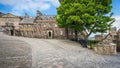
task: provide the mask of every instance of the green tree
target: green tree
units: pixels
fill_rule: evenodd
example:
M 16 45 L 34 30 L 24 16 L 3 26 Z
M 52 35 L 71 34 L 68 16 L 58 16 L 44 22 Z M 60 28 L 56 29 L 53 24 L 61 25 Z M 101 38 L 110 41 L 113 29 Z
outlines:
M 58 0 L 60 1 L 60 5 L 57 9 L 57 13 L 56 20 L 58 21 L 58 25 L 59 27 L 70 28 L 74 30 L 75 30 L 75 34 L 77 38 L 77 31 L 83 32 L 82 31 L 88 32 L 86 33 L 88 34 L 84 37 L 87 39 L 92 33 L 103 32 L 107 32 L 105 31 L 109 30 L 110 26 L 112 26 L 112 24 L 114 21 L 114 19 L 110 17 L 114 14 L 109 12 L 111 12 L 112 5 L 111 7 L 112 0 L 68 0 L 70 1 L 66 0 Z

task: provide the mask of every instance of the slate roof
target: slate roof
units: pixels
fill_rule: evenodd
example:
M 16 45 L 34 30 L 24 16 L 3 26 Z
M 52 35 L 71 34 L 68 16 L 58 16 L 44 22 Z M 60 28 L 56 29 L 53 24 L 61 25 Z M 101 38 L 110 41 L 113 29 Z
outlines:
M 40 15 L 42 16 L 38 16 L 37 19 L 44 20 L 55 20 L 54 16 L 55 17 L 54 15 Z
M 30 17 L 26 17 L 28 18 L 23 18 L 20 23 L 21 24 L 33 24 L 35 19 L 36 18 Z

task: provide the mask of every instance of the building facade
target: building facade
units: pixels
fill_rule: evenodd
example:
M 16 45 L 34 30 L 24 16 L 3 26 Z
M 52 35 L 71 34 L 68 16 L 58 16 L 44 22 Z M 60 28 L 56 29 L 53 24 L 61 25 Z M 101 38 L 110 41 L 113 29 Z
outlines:
M 43 15 L 39 12 L 41 11 L 37 11 L 37 17 L 35 19 L 35 25 L 36 29 L 35 27 L 36 31 L 36 35 L 34 36 L 41 38 L 48 38 L 53 39 L 51 38 L 65 39 L 66 38 L 65 29 L 66 28 L 59 28 L 57 25 L 57 23 L 54 17 L 56 16 L 52 15 Z
M 66 35 L 65 28 L 59 28 L 57 25 L 57 23 L 54 17 L 56 16 L 52 15 L 41 15 L 43 14 L 39 11 L 37 11 L 36 17 L 31 17 L 26 14 L 24 15 L 26 16 L 20 17 L 19 17 L 9 13 L 7 14 L 1 15 L 0 18 L 0 26 L 4 28 L 5 28 L 5 33 L 10 34 L 8 35 L 13 35 L 27 37 L 34 38 L 32 37 L 36 38 L 40 38 L 51 39 L 66 39 Z
M 36 16 L 37 17 L 30 17 L 29 15 L 25 14 L 24 16 L 20 17 L 14 15 L 9 13 L 7 14 L 1 14 L 0 19 L 0 26 L 5 28 L 6 31 L 5 32 L 10 35 L 22 36 L 24 37 L 37 38 L 52 39 L 70 39 L 75 38 L 75 31 L 69 28 L 59 28 L 57 24 L 57 20 L 56 22 L 55 17 L 54 15 L 44 15 L 39 11 L 37 11 Z M 78 37 L 80 38 L 84 38 L 84 35 L 83 37 L 79 31 L 78 32 Z M 83 32 L 81 33 L 85 33 L 85 34 L 87 33 Z
M 18 36 L 28 37 L 33 38 L 35 33 L 35 29 L 34 20 L 36 18 L 30 17 L 26 14 L 25 15 L 22 19 L 19 24 L 19 29 Z
M 1 15 L 0 20 L 0 26 L 4 28 L 5 29 L 7 34 L 11 35 L 15 35 L 15 32 L 19 30 L 19 23 L 21 20 L 21 18 L 12 14 L 8 13 L 9 14 L 5 14 Z
M 95 38 L 96 41 L 100 41 L 104 38 L 106 37 L 106 39 L 105 40 L 109 43 L 115 43 L 117 46 L 117 51 L 119 51 L 120 53 L 120 28 L 118 31 L 116 27 L 112 27 L 111 29 L 110 27 L 109 34 L 104 36 L 105 35 L 101 36 L 103 35 L 96 35 Z

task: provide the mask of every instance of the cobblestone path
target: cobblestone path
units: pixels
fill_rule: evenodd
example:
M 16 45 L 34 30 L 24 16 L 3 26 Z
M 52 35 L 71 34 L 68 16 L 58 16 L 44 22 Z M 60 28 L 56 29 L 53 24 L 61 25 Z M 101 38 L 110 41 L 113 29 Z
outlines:
M 1 62 L 2 59 L 2 63 L 0 62 L 0 66 L 2 65 L 3 66 L 7 65 L 10 66 L 14 66 L 12 67 L 7 67 L 8 68 L 120 68 L 120 54 L 119 54 L 115 56 L 111 56 L 99 55 L 95 53 L 91 50 L 89 50 L 80 46 L 80 44 L 67 40 L 62 40 L 48 39 L 44 39 L 28 38 L 9 36 L 5 36 L 7 35 L 1 36 L 3 35 L 2 33 L 0 37 L 4 38 L 8 38 L 6 39 L 0 39 L 0 57 L 1 58 L 0 60 Z M 2 45 L 1 47 L 1 43 L 5 44 L 2 42 L 1 41 L 8 40 L 8 39 L 16 41 L 11 43 L 12 44 L 16 44 L 17 42 L 17 45 L 14 45 L 10 46 L 10 43 L 8 42 L 9 44 L 6 44 L 6 46 Z M 8 49 L 6 49 L 9 45 L 10 47 L 8 48 L 12 49 L 11 51 Z M 5 52 L 5 50 L 9 50 L 8 52 Z M 13 60 L 11 59 L 19 59 L 17 60 Z M 9 61 L 9 59 L 12 60 L 12 61 Z M 15 55 L 12 54 L 16 53 L 15 54 Z M 3 68 L 7 68 L 5 67 L 3 67 Z M 2 49 L 3 47 L 4 49 Z M 10 55 L 10 59 L 9 57 Z M 1 55 L 2 54 L 4 55 Z M 14 56 L 11 56 L 12 55 Z M 13 64 L 14 63 L 16 64 Z M 25 67 L 22 67 L 23 66 Z

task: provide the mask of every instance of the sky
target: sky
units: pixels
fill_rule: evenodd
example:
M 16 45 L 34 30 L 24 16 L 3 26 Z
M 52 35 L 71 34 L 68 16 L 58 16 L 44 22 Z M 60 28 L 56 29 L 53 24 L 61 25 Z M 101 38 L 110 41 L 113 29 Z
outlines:
M 7 13 L 11 13 L 18 16 L 22 16 L 26 13 L 31 16 L 36 16 L 36 10 L 38 10 L 42 12 L 42 14 L 49 15 L 56 15 L 57 14 L 56 10 L 57 6 L 58 8 L 60 4 L 59 4 L 58 0 L 0 0 L 0 12 Z M 120 5 L 120 0 L 113 0 L 112 3 L 112 7 L 113 7 L 111 11 L 112 12 L 114 13 L 113 18 L 115 18 L 116 21 L 113 23 L 113 26 L 117 26 L 115 27 L 120 28 L 120 7 L 119 3 Z

